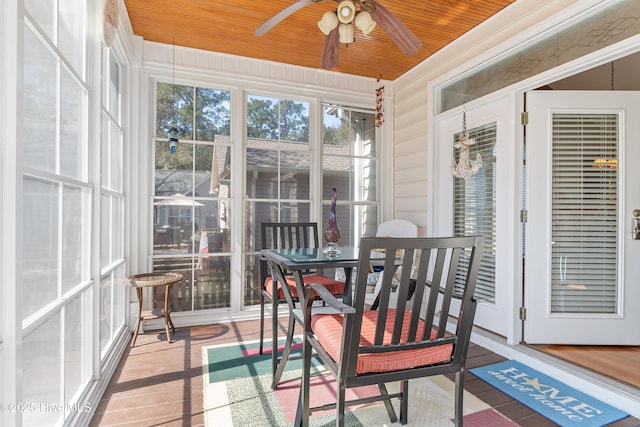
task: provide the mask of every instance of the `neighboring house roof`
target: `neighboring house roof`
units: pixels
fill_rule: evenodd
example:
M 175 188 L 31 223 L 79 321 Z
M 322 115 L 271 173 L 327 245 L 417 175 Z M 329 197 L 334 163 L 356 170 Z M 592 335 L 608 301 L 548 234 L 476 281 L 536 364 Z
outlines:
M 275 169 L 273 165 L 277 164 L 278 156 L 280 156 L 280 163 L 289 166 L 294 169 L 303 170 L 309 170 L 310 166 L 310 154 L 307 143 L 292 142 L 262 139 L 251 139 L 248 143 L 249 148 L 261 150 L 260 155 L 253 150 L 247 150 L 246 164 L 248 168 L 269 169 Z M 350 170 L 352 161 L 351 158 L 350 145 L 324 145 L 323 150 L 326 155 L 323 161 L 323 166 L 324 170 L 343 171 Z M 301 155 L 302 152 L 309 155 Z
M 275 170 L 278 162 L 289 170 L 299 170 L 303 173 L 308 173 L 310 169 L 310 157 L 307 145 L 303 143 L 278 141 L 265 139 L 251 139 L 249 143 L 249 149 L 246 154 L 246 166 L 248 171 L 255 170 Z M 210 197 L 211 171 L 194 172 L 190 171 L 160 169 L 155 171 L 155 187 L 157 196 L 170 196 L 176 194 L 191 195 L 192 184 L 195 188 L 195 196 Z M 323 161 L 323 167 L 325 171 L 347 171 L 351 169 L 352 159 L 349 145 L 324 145 L 324 151 L 327 155 Z M 230 179 L 230 154 L 229 137 L 216 135 L 215 141 L 225 143 L 214 145 L 215 151 L 213 171 L 217 169 L 219 176 L 218 181 Z

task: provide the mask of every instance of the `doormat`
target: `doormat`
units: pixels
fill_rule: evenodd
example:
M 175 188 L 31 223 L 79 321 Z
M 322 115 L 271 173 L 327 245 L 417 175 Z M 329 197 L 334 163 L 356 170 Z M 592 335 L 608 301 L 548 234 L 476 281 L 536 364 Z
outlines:
M 226 426 L 255 427 L 291 426 L 295 417 L 301 376 L 300 361 L 293 361 L 288 364 L 277 390 L 271 390 L 271 354 L 258 355 L 256 342 L 234 343 L 203 348 L 203 388 L 205 426 L 210 427 Z M 442 375 L 410 381 L 408 427 L 452 426 L 454 382 Z M 464 423 L 466 427 L 516 427 L 517 425 L 465 390 L 464 401 Z M 386 410 L 381 402 L 350 407 L 346 415 L 345 425 L 349 427 L 380 427 L 391 426 Z M 323 374 L 322 366 L 315 366 L 311 384 L 311 405 L 335 402 L 335 382 L 332 376 Z M 311 426 L 335 426 L 335 410 L 314 412 L 310 421 Z M 376 387 L 362 387 L 348 390 L 348 398 L 365 397 L 376 391 Z M 398 383 L 392 383 L 387 385 L 390 393 L 398 391 Z M 394 406 L 399 410 L 396 399 Z
M 630 415 L 571 387 L 521 363 L 512 360 L 468 370 L 473 374 L 533 410 L 561 426 L 569 426 L 598 427 L 605 426 Z

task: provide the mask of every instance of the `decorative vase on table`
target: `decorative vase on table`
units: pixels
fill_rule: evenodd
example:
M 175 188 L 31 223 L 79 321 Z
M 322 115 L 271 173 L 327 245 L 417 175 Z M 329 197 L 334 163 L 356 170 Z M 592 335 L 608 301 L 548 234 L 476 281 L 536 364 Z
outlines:
M 327 246 L 324 250 L 323 253 L 328 256 L 338 256 L 341 252 L 337 244 L 340 238 L 340 231 L 337 223 L 336 214 L 337 191 L 335 187 L 332 190 L 332 198 L 328 224 L 324 231 L 324 236 Z

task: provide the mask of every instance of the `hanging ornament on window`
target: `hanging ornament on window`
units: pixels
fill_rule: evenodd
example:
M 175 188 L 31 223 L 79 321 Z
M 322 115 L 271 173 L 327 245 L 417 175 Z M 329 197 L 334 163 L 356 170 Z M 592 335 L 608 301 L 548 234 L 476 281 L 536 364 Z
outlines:
M 482 159 L 480 153 L 477 153 L 476 160 L 471 162 L 469 154 L 470 147 L 476 143 L 475 139 L 469 137 L 466 125 L 466 111 L 463 111 L 463 128 L 457 142 L 454 143 L 454 148 L 459 149 L 458 157 L 458 161 L 456 164 L 455 154 L 452 155 L 451 171 L 455 177 L 466 179 L 475 176 L 482 166 Z
M 175 155 L 177 143 L 179 142 L 178 137 L 178 129 L 175 121 L 171 120 L 168 125 L 169 125 L 169 128 L 167 133 L 168 137 L 168 140 L 170 148 L 170 153 Z
M 375 126 L 380 128 L 384 122 L 383 102 L 383 98 L 384 84 L 376 89 L 376 103 Z M 380 74 L 376 82 L 380 82 L 381 78 Z

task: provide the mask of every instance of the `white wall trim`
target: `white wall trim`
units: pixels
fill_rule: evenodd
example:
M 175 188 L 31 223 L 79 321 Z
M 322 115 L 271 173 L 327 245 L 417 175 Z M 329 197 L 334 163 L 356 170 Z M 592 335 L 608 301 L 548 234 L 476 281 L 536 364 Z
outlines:
M 301 86 L 312 92 L 317 92 L 322 89 L 335 89 L 336 93 L 370 94 L 373 101 L 375 96 L 376 79 L 290 65 L 214 52 L 175 46 L 175 58 L 176 72 L 180 66 L 194 71 L 195 75 L 201 75 L 202 71 L 206 70 L 207 74 L 218 80 L 226 77 L 236 82 L 240 79 L 247 81 L 261 82 L 268 85 Z M 152 69 L 154 64 L 173 64 L 174 46 L 149 41 L 145 41 L 145 45 L 143 61 L 146 68 Z
M 4 0 L 0 1 L 2 26 L 2 34 L 0 38 L 2 45 L 2 71 L 0 75 L 2 83 L 2 103 L 0 120 L 2 137 L 0 160 L 1 186 L 0 193 L 3 208 L 0 213 L 2 240 L 0 279 L 0 326 L 1 330 L 0 335 L 0 402 L 21 402 L 22 393 L 22 329 L 20 303 L 22 299 L 22 278 L 19 267 L 22 263 L 22 242 L 20 237 L 22 232 L 22 172 L 21 168 L 22 148 L 17 142 L 22 139 L 20 131 L 16 124 L 22 122 L 22 104 L 21 100 L 22 74 L 18 73 L 23 41 L 23 22 L 16 17 L 24 15 L 21 2 Z M 4 411 L 0 413 L 0 425 L 12 425 L 21 422 L 21 414 Z

